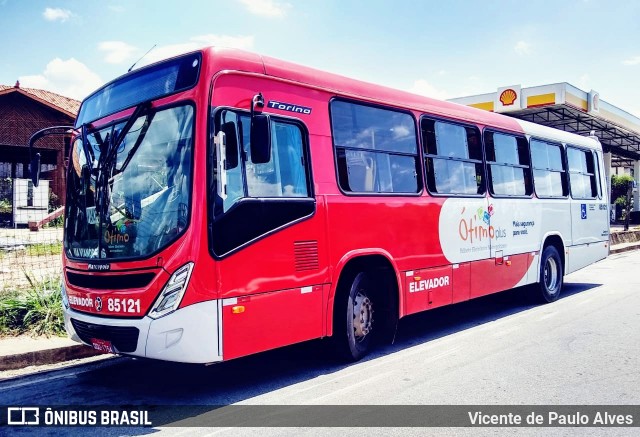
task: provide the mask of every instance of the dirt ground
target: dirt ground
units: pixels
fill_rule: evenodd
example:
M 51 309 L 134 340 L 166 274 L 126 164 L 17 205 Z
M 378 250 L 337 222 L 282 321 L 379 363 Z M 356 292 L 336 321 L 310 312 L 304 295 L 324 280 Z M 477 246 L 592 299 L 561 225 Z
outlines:
M 58 278 L 61 273 L 61 256 L 59 252 L 59 244 L 62 240 L 62 228 L 48 228 L 34 232 L 24 229 L 0 229 L 0 290 L 7 289 L 21 288 L 30 285 L 26 275 L 39 282 L 52 278 Z

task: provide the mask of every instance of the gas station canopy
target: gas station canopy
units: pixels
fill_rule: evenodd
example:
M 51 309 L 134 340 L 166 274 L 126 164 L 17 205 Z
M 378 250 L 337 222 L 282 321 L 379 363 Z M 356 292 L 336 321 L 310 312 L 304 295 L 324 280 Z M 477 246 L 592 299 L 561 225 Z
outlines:
M 567 83 L 553 84 L 524 88 L 519 85 L 500 87 L 497 92 L 452 99 L 450 101 L 490 111 L 501 113 L 521 119 L 581 135 L 597 135 L 605 151 L 612 154 L 612 166 L 634 167 L 634 161 L 640 160 L 640 118 L 635 116 L 600 99 L 599 93 L 595 91 L 585 92 Z

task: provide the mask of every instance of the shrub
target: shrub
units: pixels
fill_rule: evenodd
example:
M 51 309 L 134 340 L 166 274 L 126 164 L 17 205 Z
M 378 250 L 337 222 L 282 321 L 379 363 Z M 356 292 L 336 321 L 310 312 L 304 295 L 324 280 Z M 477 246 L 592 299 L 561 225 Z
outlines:
M 0 199 L 0 214 L 10 214 L 14 211 L 13 210 L 11 202 L 7 199 Z
M 628 182 L 633 181 L 633 177 L 628 175 L 611 175 L 611 198 L 615 204 L 620 205 L 624 208 L 627 208 L 626 199 Z
M 26 333 L 33 335 L 64 335 L 64 320 L 62 308 L 62 302 L 59 285 L 59 279 L 49 279 L 41 282 L 37 282 L 25 272 L 26 277 L 30 285 L 28 289 L 20 291 L 13 290 L 4 292 L 0 296 L 0 334 L 9 334 L 16 335 Z

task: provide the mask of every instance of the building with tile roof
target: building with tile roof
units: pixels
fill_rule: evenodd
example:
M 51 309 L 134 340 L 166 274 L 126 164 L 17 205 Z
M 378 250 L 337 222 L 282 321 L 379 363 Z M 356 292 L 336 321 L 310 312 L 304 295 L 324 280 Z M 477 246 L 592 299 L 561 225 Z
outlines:
M 52 126 L 73 124 L 81 102 L 49 91 L 21 87 L 18 81 L 14 86 L 0 85 L 0 201 L 13 201 L 12 187 L 16 179 L 29 179 L 29 156 L 28 141 L 32 134 L 41 129 Z M 58 136 L 49 136 L 37 142 L 36 147 L 41 154 L 42 179 L 49 181 L 51 205 L 62 205 L 64 201 L 65 171 L 65 159 L 68 154 L 69 139 Z M 0 225 L 12 225 L 15 214 L 0 213 Z

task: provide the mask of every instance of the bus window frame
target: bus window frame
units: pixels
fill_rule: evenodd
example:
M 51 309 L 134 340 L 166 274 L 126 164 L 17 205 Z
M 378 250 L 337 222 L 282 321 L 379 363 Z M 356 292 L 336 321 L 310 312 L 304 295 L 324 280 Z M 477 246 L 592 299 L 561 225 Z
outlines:
M 533 185 L 533 192 L 537 198 L 548 200 L 549 199 L 568 199 L 570 196 L 570 182 L 568 174 L 569 174 L 566 147 L 564 143 L 546 139 L 542 137 L 534 136 L 529 136 L 528 140 L 531 168 L 532 181 Z M 543 142 L 552 145 L 559 146 L 561 151 L 561 159 L 563 167 L 563 180 L 567 186 L 567 194 L 562 196 L 542 196 L 537 193 L 534 173 L 532 172 L 535 170 L 542 170 L 558 172 L 558 171 L 533 167 L 533 162 L 531 148 L 531 141 L 533 140 Z
M 422 196 L 425 190 L 425 181 L 423 176 L 424 170 L 420 157 L 421 153 L 421 144 L 420 135 L 416 121 L 415 115 L 412 111 L 405 108 L 401 108 L 350 98 L 335 95 L 328 100 L 328 114 L 334 161 L 334 170 L 338 189 L 343 195 L 351 197 L 418 197 Z M 370 192 L 348 191 L 344 190 L 340 183 L 337 148 L 339 147 L 350 150 L 371 150 L 376 154 L 375 150 L 368 149 L 345 148 L 342 146 L 337 146 L 335 141 L 333 121 L 331 108 L 333 101 L 339 101 L 352 104 L 386 110 L 410 115 L 413 121 L 416 144 L 416 151 L 415 155 L 408 154 L 400 152 L 382 151 L 376 152 L 379 153 L 386 153 L 398 156 L 414 156 L 417 162 L 416 175 L 416 179 L 418 183 L 418 191 L 414 193 L 382 192 Z
M 603 193 L 602 180 L 600 168 L 600 158 L 598 154 L 598 150 L 592 149 L 592 153 L 594 157 L 594 167 L 596 175 L 597 186 L 598 194 L 598 199 L 603 199 Z
M 133 78 L 152 72 L 170 64 L 178 63 L 187 58 L 194 55 L 198 56 L 198 73 L 192 85 L 178 89 L 175 89 L 169 93 L 161 94 L 148 101 L 154 102 L 192 90 L 198 87 L 199 82 L 202 76 L 203 64 L 203 54 L 202 50 L 197 50 L 177 55 L 167 59 L 162 59 L 153 63 L 128 72 L 118 77 L 103 85 L 82 100 L 80 108 L 78 110 L 78 115 L 74 123 L 74 127 L 78 128 L 82 125 L 78 123 L 80 120 L 82 106 L 90 99 L 115 83 Z M 137 102 L 120 109 L 107 113 L 101 115 L 97 118 L 92 120 L 83 120 L 82 124 L 91 125 L 96 121 L 110 117 L 123 111 L 127 111 L 143 102 Z
M 302 120 L 295 117 L 285 116 L 264 111 L 261 113 L 270 115 L 271 123 L 280 121 L 298 126 L 301 132 L 302 148 L 307 178 L 308 194 L 304 197 L 242 197 L 225 212 L 215 215 L 215 205 L 217 192 L 215 184 L 213 170 L 216 164 L 215 157 L 215 146 L 213 142 L 215 136 L 216 118 L 221 111 L 228 110 L 240 115 L 250 116 L 250 111 L 232 106 L 209 106 L 207 125 L 206 165 L 206 196 L 207 244 L 208 252 L 213 259 L 217 261 L 224 259 L 253 244 L 282 230 L 314 217 L 317 212 L 317 204 L 313 174 L 310 140 L 310 133 L 306 125 Z M 223 217 L 227 216 L 241 205 L 254 201 L 263 202 L 281 202 L 286 201 L 298 203 L 313 203 L 312 212 L 261 234 L 221 254 L 215 252 L 213 242 L 213 233 L 215 225 Z
M 485 169 L 488 195 L 492 198 L 499 199 L 533 199 L 535 190 L 532 171 L 530 145 L 526 134 L 522 133 L 517 133 L 499 129 L 490 126 L 486 126 L 482 131 L 482 138 L 484 155 L 483 156 L 485 163 Z M 525 140 L 527 148 L 527 155 L 529 159 L 529 166 L 519 165 L 514 165 L 492 161 L 488 161 L 487 156 L 486 136 L 489 132 L 493 134 L 497 133 L 502 135 L 511 136 L 517 139 L 520 138 Z M 490 171 L 490 165 L 493 164 L 507 166 L 515 168 L 529 169 L 531 180 L 531 193 L 528 195 L 515 195 L 497 194 L 493 193 L 493 185 L 490 181 L 489 175 Z
M 569 143 L 565 143 L 567 164 L 567 172 L 569 180 L 569 187 L 571 199 L 578 200 L 598 200 L 602 197 L 598 195 L 601 190 L 598 189 L 599 181 L 599 172 L 597 168 L 598 162 L 597 158 L 594 153 L 594 150 L 590 148 L 582 146 L 578 146 Z M 580 151 L 589 153 L 592 155 L 594 168 L 594 173 L 591 175 L 587 173 L 580 173 L 578 174 L 588 175 L 594 177 L 596 182 L 596 196 L 592 197 L 575 197 L 572 190 L 571 183 L 568 152 L 569 147 Z
M 489 190 L 488 187 L 485 148 L 483 130 L 477 125 L 471 122 L 465 122 L 455 119 L 427 113 L 422 113 L 419 120 L 420 130 L 420 137 L 422 157 L 423 175 L 425 182 L 425 188 L 431 197 L 441 197 L 446 198 L 450 197 L 471 198 L 481 198 L 486 197 Z M 439 121 L 464 127 L 468 127 L 476 129 L 480 139 L 481 155 L 482 175 L 483 179 L 482 183 L 483 193 L 479 194 L 449 193 L 435 193 L 429 190 L 427 179 L 427 167 L 424 163 L 424 159 L 440 156 L 426 153 L 426 145 L 422 136 L 421 124 L 424 117 L 435 122 Z M 473 160 L 454 159 L 458 161 L 468 162 Z
M 160 254 L 175 244 L 191 229 L 193 216 L 192 209 L 195 203 L 195 197 L 196 193 L 194 176 L 197 163 L 196 156 L 197 141 L 196 140 L 198 120 L 197 114 L 198 106 L 194 100 L 190 98 L 174 101 L 156 106 L 157 102 L 161 101 L 168 96 L 164 96 L 157 100 L 153 100 L 151 110 L 156 113 L 165 110 L 171 109 L 182 106 L 191 106 L 193 111 L 191 156 L 190 182 L 189 190 L 190 202 L 185 228 L 168 244 L 154 251 L 147 255 L 130 257 L 114 258 L 95 258 L 94 261 L 107 262 L 145 261 Z M 128 117 L 124 116 L 107 122 L 91 130 L 92 133 L 98 131 L 109 128 L 118 124 L 126 121 Z M 92 259 L 72 256 L 67 253 L 66 248 L 63 243 L 63 251 L 65 256 L 72 261 L 82 263 Z M 68 158 L 70 163 L 74 147 L 70 147 Z M 65 172 L 65 177 L 68 177 L 67 171 L 71 171 L 71 165 Z M 62 231 L 66 234 L 66 220 Z M 67 205 L 65 205 L 64 214 L 67 215 Z M 65 237 L 64 242 L 68 241 Z

